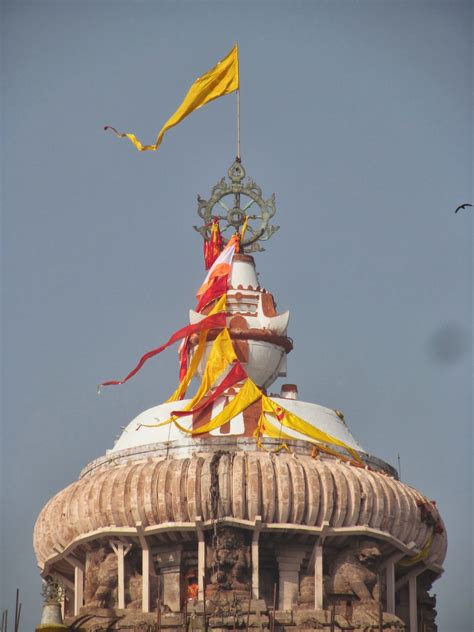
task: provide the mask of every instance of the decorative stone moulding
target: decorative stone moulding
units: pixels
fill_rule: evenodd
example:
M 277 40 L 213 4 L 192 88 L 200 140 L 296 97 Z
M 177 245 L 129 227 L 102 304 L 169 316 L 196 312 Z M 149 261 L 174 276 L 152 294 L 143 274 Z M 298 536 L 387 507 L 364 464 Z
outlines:
M 230 288 L 227 294 L 227 325 L 237 356 L 251 379 L 260 387 L 267 388 L 279 377 L 286 377 L 286 356 L 293 348 L 293 342 L 287 335 L 289 319 L 289 310 L 278 315 L 272 294 L 260 288 L 253 257 L 245 254 L 234 255 L 230 280 Z M 198 374 L 202 377 L 208 359 L 212 343 L 220 331 L 209 331 L 207 338 L 208 342 L 198 369 Z M 211 305 L 200 314 L 191 309 L 189 313 L 190 324 L 194 324 L 203 319 L 210 310 Z M 200 337 L 196 334 L 190 337 L 189 362 Z
M 261 530 L 290 530 L 317 534 L 324 527 L 327 535 L 366 535 L 390 542 L 407 555 L 422 549 L 433 530 L 432 525 L 423 519 L 421 506 L 426 500 L 418 491 L 383 473 L 352 466 L 336 459 L 284 453 L 252 452 L 238 452 L 221 454 L 197 453 L 187 458 L 149 458 L 91 472 L 53 497 L 39 515 L 34 532 L 34 546 L 39 565 L 45 569 L 83 541 L 105 536 L 114 531 L 123 535 L 136 535 L 136 525 L 140 523 L 148 534 L 169 530 L 195 531 L 197 515 L 210 526 L 214 519 L 252 529 L 257 517 L 261 519 Z M 446 549 L 446 537 L 443 529 L 435 535 L 425 564 L 440 572 Z M 217 480 L 217 516 L 212 515 L 211 482 Z M 436 521 L 441 521 L 434 505 L 432 516 Z

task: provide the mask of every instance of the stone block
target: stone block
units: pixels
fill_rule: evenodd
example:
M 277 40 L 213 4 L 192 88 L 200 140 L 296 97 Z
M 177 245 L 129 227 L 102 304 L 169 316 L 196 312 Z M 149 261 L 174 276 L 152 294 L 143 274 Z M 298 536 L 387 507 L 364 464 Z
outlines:
M 183 624 L 184 618 L 181 613 L 166 613 L 161 615 L 161 619 L 162 627 L 173 626 L 179 626 Z
M 323 610 L 314 610 L 298 608 L 293 611 L 293 620 L 296 625 L 301 626 L 305 626 L 318 629 L 322 628 L 325 624 L 329 624 L 330 620 L 330 612 Z
M 251 611 L 256 612 L 258 611 L 263 612 L 267 610 L 267 606 L 266 605 L 265 600 L 261 599 L 256 600 L 252 599 L 251 602 Z
M 275 612 L 275 622 L 279 624 L 280 625 L 289 625 L 293 624 L 293 614 L 291 610 L 278 610 L 276 611 Z

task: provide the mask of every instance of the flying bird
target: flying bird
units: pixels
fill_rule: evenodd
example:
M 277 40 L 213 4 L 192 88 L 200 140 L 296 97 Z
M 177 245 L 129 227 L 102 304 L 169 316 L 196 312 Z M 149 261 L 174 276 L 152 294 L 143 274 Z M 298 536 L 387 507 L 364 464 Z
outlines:
M 472 207 L 472 204 L 466 204 L 468 203 L 460 205 L 456 208 L 455 213 L 456 213 L 461 209 L 465 209 L 467 207 Z

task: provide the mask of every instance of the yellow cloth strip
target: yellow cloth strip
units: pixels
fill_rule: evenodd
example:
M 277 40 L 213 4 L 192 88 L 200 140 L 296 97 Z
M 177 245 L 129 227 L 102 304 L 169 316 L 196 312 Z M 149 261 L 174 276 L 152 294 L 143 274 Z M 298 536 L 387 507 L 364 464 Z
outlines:
M 211 349 L 206 365 L 201 383 L 195 395 L 189 404 L 182 410 L 190 410 L 196 406 L 213 385 L 226 368 L 237 360 L 230 335 L 228 329 L 224 329 L 216 338 Z
M 403 559 L 397 563 L 398 566 L 409 567 L 414 565 L 428 557 L 434 537 L 434 533 L 431 533 L 424 545 L 421 551 L 417 554 L 413 556 L 409 557 Z
M 207 423 L 195 430 L 188 430 L 181 426 L 175 420 L 175 423 L 180 430 L 194 436 L 206 433 L 223 425 L 242 412 L 249 406 L 260 398 L 262 394 L 259 388 L 249 379 L 247 379 L 235 397 L 225 406 L 223 410 Z
M 247 216 L 246 214 L 244 222 L 241 229 L 240 240 L 242 243 L 247 229 L 249 218 L 248 214 Z
M 262 411 L 266 413 L 270 413 L 277 417 L 281 424 L 287 427 L 313 439 L 318 442 L 323 442 L 332 445 L 336 445 L 341 447 L 348 451 L 358 462 L 362 461 L 356 452 L 346 444 L 340 440 L 315 427 L 279 405 L 268 397 L 263 395 L 262 398 Z
M 205 330 L 199 333 L 199 342 L 187 370 L 186 374 L 181 382 L 170 398 L 165 401 L 170 402 L 179 400 L 183 398 L 192 379 L 198 367 L 204 353 L 207 338 L 208 330 Z M 182 352 L 186 353 L 186 349 Z
M 285 433 L 281 428 L 278 428 L 271 423 L 268 416 L 262 413 L 256 430 L 255 431 L 253 436 L 257 438 L 259 443 L 261 436 L 267 436 L 271 438 L 295 440 L 296 436 Z M 347 460 L 351 460 L 347 457 L 344 457 L 339 453 L 321 444 L 320 442 L 308 437 L 307 440 L 315 446 L 320 451 L 327 453 L 340 459 L 343 458 Z
M 214 306 L 207 316 L 213 315 L 222 311 L 226 311 L 226 302 L 227 296 L 225 293 L 223 296 L 219 298 L 219 299 Z
M 167 402 L 176 401 L 180 399 L 184 396 L 191 381 L 198 367 L 204 353 L 208 330 L 205 330 L 200 333 L 198 344 L 184 378 L 175 391 L 167 401 Z M 208 315 L 209 316 L 225 310 L 226 308 L 226 295 L 224 294 L 217 302 Z
M 266 436 L 270 438 L 295 440 L 295 437 L 286 433 L 281 429 L 278 428 L 271 423 L 266 415 L 262 412 L 257 429 L 257 433 L 259 431 L 262 436 Z
M 201 383 L 193 399 L 181 410 L 186 411 L 190 411 L 197 405 L 227 367 L 237 360 L 228 329 L 224 329 L 216 338 L 213 344 L 205 369 Z M 167 420 L 156 425 L 156 427 L 161 427 L 176 420 L 173 416 Z M 181 429 L 186 432 L 179 424 L 175 424 Z
M 128 138 L 139 151 L 156 151 L 161 143 L 165 132 L 179 123 L 191 113 L 209 102 L 239 89 L 238 48 L 236 44 L 227 55 L 212 68 L 203 75 L 197 78 L 189 90 L 182 103 L 161 129 L 153 145 L 143 145 L 132 133 L 121 133 L 111 126 L 108 126 L 104 129 L 111 129 L 119 138 Z

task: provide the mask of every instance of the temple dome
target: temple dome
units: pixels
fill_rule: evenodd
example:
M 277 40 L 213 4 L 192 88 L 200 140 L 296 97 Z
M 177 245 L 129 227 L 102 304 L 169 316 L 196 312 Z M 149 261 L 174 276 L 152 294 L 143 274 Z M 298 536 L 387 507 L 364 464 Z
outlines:
M 184 400 L 177 402 L 168 402 L 151 408 L 141 413 L 128 424 L 113 447 L 107 454 L 113 454 L 136 447 L 165 442 L 181 441 L 191 436 L 179 430 L 174 424 L 169 424 L 159 427 L 148 427 L 164 422 L 169 419 L 173 410 L 182 410 L 190 400 Z M 335 411 L 316 404 L 290 399 L 273 397 L 274 401 L 314 426 L 344 442 L 352 448 L 360 452 L 366 452 L 352 435 L 348 427 Z M 208 434 L 215 437 L 231 436 L 236 437 L 245 436 L 245 411 L 232 419 L 230 427 L 226 433 L 222 433 L 218 428 Z M 224 408 L 224 400 L 220 399 L 214 405 L 212 411 L 213 417 Z M 192 416 L 179 419 L 183 427 L 191 429 L 192 425 Z M 285 428 L 285 432 L 291 435 L 296 439 L 305 439 L 297 431 Z M 179 453 L 187 453 L 196 449 L 192 444 L 177 449 Z M 200 439 L 196 438 L 194 442 L 199 444 Z
M 50 564 L 84 542 L 112 532 L 124 535 L 135 535 L 137 523 L 149 534 L 169 529 L 171 524 L 180 531 L 194 530 L 197 516 L 205 522 L 213 519 L 209 491 L 217 479 L 218 520 L 249 527 L 259 517 L 268 531 L 282 529 L 310 534 L 324 527 L 328 532 L 367 535 L 391 542 L 403 551 L 420 551 L 432 528 L 424 519 L 418 504 L 427 500 L 417 490 L 385 474 L 355 467 L 330 457 L 313 458 L 309 455 L 260 452 L 221 453 L 217 459 L 209 444 L 207 449 L 186 458 L 141 458 L 117 465 L 110 461 L 101 468 L 91 469 L 77 481 L 53 497 L 39 515 L 34 532 L 35 552 L 40 565 Z M 442 530 L 435 535 L 425 565 L 440 570 L 446 551 L 446 533 Z M 441 520 L 434 505 L 435 519 Z
M 231 186 L 222 181 L 214 188 L 209 202 L 198 197 L 198 208 L 205 225 L 198 229 L 206 239 L 215 206 L 224 195 L 235 196 L 235 207 L 228 209 L 229 228 L 237 229 L 235 217 L 244 218 L 239 196 L 246 194 L 260 206 L 262 223 L 244 242 L 244 228 L 220 261 L 219 284 L 206 279 L 199 293 L 199 311 L 189 310 L 190 328 L 185 327 L 180 369 L 206 376 L 195 400 L 167 401 L 144 411 L 127 424 L 114 446 L 83 469 L 78 480 L 55 495 L 41 511 L 34 529 L 34 549 L 43 577 L 56 574 L 73 594 L 75 616 L 111 607 L 115 622 L 138 608 L 153 622 L 152 608 L 179 612 L 192 598 L 205 614 L 207 604 L 219 609 L 223 598 L 266 613 L 272 598 L 274 624 L 278 588 L 278 611 L 299 613 L 302 602 L 311 614 L 294 629 L 307 629 L 307 623 L 322 613 L 327 628 L 329 609 L 334 617 L 377 613 L 378 630 L 394 620 L 396 611 L 410 621 L 410 630 L 416 630 L 417 607 L 431 616 L 435 609 L 426 587 L 441 574 L 447 546 L 447 536 L 435 502 L 401 481 L 393 467 L 367 452 L 352 435 L 340 411 L 298 400 L 296 384 L 283 384 L 279 397 L 266 389 L 279 377 L 286 377 L 286 359 L 294 344 L 287 334 L 290 312 L 277 313 L 273 295 L 261 286 L 252 256 L 244 252 L 234 254 L 234 247 L 253 252 L 261 248 L 256 241 L 267 239 L 278 228 L 268 224 L 275 211 L 273 197 L 265 201 L 253 180 L 242 186 L 245 173 L 239 159 L 228 172 Z M 382 574 L 386 579 L 385 614 L 381 598 Z M 173 411 L 184 410 L 192 401 L 191 414 L 173 417 Z M 376 628 L 371 626 L 343 626 L 359 632 Z M 221 629 L 221 618 L 212 616 L 204 621 L 204 628 L 214 619 Z M 190 364 L 199 342 L 200 361 Z M 195 579 L 197 592 L 190 593 L 189 577 Z M 217 317 L 198 325 L 213 309 Z M 122 629 L 133 629 L 124 619 Z M 235 630 L 236 619 L 228 619 Z M 151 592 L 156 588 L 156 604 Z

